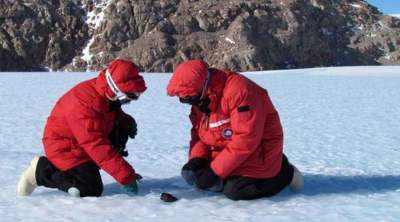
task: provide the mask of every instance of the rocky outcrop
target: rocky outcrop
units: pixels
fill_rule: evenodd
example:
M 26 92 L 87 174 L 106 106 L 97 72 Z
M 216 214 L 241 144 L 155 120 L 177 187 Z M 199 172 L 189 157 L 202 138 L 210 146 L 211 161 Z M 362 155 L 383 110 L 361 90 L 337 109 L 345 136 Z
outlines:
M 80 8 L 76 1 L 54 0 L 49 1 L 43 0 L 0 0 L 0 71 L 28 70 L 42 70 L 47 68 L 57 70 L 62 69 L 65 65 L 69 64 L 76 55 L 80 53 L 82 48 L 89 37 L 88 32 L 88 27 L 81 18 L 87 13 Z
M 14 7 L 18 6 L 18 10 L 0 6 L 0 44 L 1 70 L 8 70 L 22 67 L 26 70 L 47 67 L 58 70 L 99 70 L 115 58 L 130 59 L 139 65 L 144 71 L 169 72 L 179 63 L 188 58 L 202 58 L 213 66 L 230 68 L 237 71 L 241 71 L 343 65 L 400 64 L 400 19 L 384 15 L 363 0 L 217 0 L 209 1 L 187 0 L 162 0 L 158 1 L 136 0 L 121 0 L 49 1 L 37 1 L 31 5 L 13 3 Z M 18 31 L 28 19 L 36 26 L 25 31 Z M 40 22 L 45 16 L 43 10 L 52 16 L 43 24 Z M 40 42 L 36 37 L 42 37 Z M 32 57 L 32 52 L 38 55 Z

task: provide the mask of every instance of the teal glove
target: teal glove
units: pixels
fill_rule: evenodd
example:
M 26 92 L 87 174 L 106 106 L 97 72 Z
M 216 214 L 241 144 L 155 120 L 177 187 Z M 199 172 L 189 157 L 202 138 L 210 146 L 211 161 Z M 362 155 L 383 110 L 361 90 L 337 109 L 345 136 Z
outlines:
M 134 180 L 134 181 L 126 185 L 124 185 L 122 186 L 122 190 L 127 193 L 137 195 L 138 193 L 138 186 L 136 180 Z
M 138 174 L 137 173 L 135 180 L 134 180 L 130 183 L 126 185 L 124 185 L 120 188 L 125 192 L 131 194 L 137 195 L 139 190 L 137 183 L 139 181 L 142 179 L 142 176 Z

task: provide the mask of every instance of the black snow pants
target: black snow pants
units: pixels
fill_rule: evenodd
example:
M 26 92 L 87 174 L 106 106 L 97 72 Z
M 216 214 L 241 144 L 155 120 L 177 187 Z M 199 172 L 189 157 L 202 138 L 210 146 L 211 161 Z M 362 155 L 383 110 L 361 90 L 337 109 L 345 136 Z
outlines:
M 273 178 L 263 179 L 252 178 L 239 176 L 235 176 L 228 178 L 224 181 L 224 185 L 223 190 L 224 195 L 233 200 L 250 200 L 265 197 L 269 197 L 274 195 L 278 193 L 291 183 L 293 177 L 294 169 L 292 165 L 288 161 L 285 155 L 283 155 L 282 163 L 280 172 Z
M 80 197 L 91 196 L 101 196 L 103 189 L 103 185 L 99 169 L 94 162 L 87 162 L 66 171 L 61 171 L 51 164 L 46 157 L 42 156 L 39 160 L 36 171 L 35 175 L 36 175 L 37 184 L 40 186 L 44 186 L 50 188 L 57 188 L 62 191 L 67 192 L 69 188 L 73 187 L 77 188 L 80 192 Z

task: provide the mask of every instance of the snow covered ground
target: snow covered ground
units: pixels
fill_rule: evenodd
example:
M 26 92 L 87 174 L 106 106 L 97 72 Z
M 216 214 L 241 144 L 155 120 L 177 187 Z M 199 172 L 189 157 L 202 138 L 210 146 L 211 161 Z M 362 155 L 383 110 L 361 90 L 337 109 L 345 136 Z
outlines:
M 180 168 L 186 161 L 189 137 L 188 106 L 180 104 L 177 99 L 167 97 L 165 88 L 170 75 L 145 74 L 149 90 L 137 101 L 123 108 L 135 117 L 139 125 L 139 133 L 136 139 L 128 144 L 129 155 L 128 160 L 144 178 L 140 186 L 139 196 L 130 196 L 120 192 L 119 186 L 109 175 L 102 174 L 105 185 L 104 195 L 99 198 L 73 198 L 59 191 L 39 187 L 30 197 L 17 197 L 14 192 L 20 174 L 34 155 L 42 154 L 41 136 L 46 119 L 58 97 L 79 81 L 95 76 L 95 73 L 0 73 L 0 185 L 0 221 L 124 221 L 323 221 L 399 221 L 400 215 L 400 67 L 351 67 L 347 68 L 327 68 L 250 73 L 246 75 L 267 89 L 280 114 L 285 132 L 285 152 L 292 163 L 305 173 L 305 190 L 296 194 L 286 190 L 272 198 L 253 201 L 231 201 L 221 195 L 197 190 L 186 185 L 179 175 Z M 158 199 L 161 192 L 169 192 L 180 198 L 177 203 L 164 203 Z

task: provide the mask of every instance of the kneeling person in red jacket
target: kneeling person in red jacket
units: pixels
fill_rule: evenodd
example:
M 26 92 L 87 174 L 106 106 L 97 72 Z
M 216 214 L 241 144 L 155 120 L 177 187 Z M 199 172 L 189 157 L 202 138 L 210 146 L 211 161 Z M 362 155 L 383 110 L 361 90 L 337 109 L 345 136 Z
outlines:
M 144 79 L 139 74 L 138 68 L 134 63 L 123 60 L 115 60 L 95 78 L 80 83 L 68 91 L 58 100 L 47 121 L 44 132 L 43 140 L 45 156 L 34 158 L 28 168 L 23 173 L 18 184 L 17 193 L 22 196 L 30 195 L 37 186 L 43 186 L 51 188 L 57 188 L 74 196 L 101 196 L 103 189 L 103 185 L 99 170 L 101 168 L 116 179 L 122 186 L 124 190 L 133 193 L 137 193 L 137 181 L 140 177 L 123 157 L 128 153 L 124 150 L 128 137 L 134 138 L 136 134 L 136 122 L 131 116 L 122 111 L 121 106 L 139 98 L 140 94 L 146 90 Z
M 229 198 L 233 200 L 248 200 L 275 195 L 289 185 L 294 190 L 300 190 L 303 186 L 303 178 L 300 172 L 292 165 L 288 161 L 283 152 L 283 132 L 279 116 L 268 95 L 267 91 L 242 75 L 226 70 L 220 70 L 208 67 L 206 63 L 200 60 L 190 60 L 179 65 L 170 79 L 167 89 L 168 96 L 178 96 L 180 102 L 192 105 L 190 117 L 192 124 L 189 160 L 182 168 L 182 175 L 187 182 L 200 188 L 216 191 L 222 191 Z

